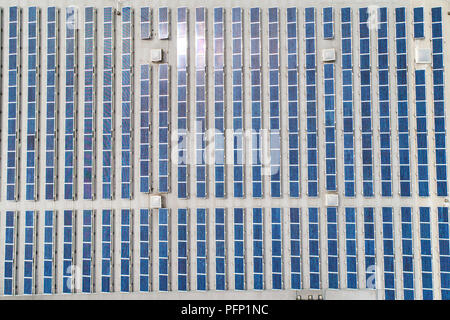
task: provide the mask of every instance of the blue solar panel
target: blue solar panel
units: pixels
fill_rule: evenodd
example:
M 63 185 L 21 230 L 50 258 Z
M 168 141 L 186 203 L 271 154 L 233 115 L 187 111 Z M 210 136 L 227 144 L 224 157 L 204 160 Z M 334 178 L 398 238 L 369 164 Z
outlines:
M 197 236 L 196 240 L 197 254 L 197 276 L 196 274 L 197 282 L 196 290 L 204 291 L 208 289 L 207 280 L 207 271 L 208 267 L 207 252 L 207 209 L 197 208 L 196 219 L 196 231 Z
M 356 208 L 345 208 L 345 236 L 346 242 L 345 246 L 346 250 L 346 263 L 347 271 L 346 269 L 347 283 L 347 288 L 354 289 L 358 289 L 358 279 L 357 266 L 358 262 L 357 251 L 357 240 L 356 233 L 357 235 L 356 224 Z
M 252 156 L 251 160 L 252 180 L 252 196 L 255 198 L 261 198 L 263 195 L 262 166 L 261 136 L 262 120 L 262 98 L 261 69 L 261 8 L 250 8 L 250 34 L 250 77 L 251 85 L 250 89 L 251 93 L 251 127 L 252 131 L 251 140 L 251 152 Z
M 121 234 L 120 243 L 121 247 L 120 252 L 120 292 L 128 292 L 132 291 L 131 284 L 131 271 L 132 259 L 131 261 L 132 253 L 132 232 L 131 228 L 132 211 L 128 209 L 121 209 Z
M 177 247 L 178 245 L 177 254 L 177 261 L 178 265 L 177 269 L 178 271 L 177 275 L 178 291 L 188 291 L 188 209 L 178 209 L 177 225 L 178 231 L 178 240 Z
M 214 84 L 214 105 L 215 133 L 214 137 L 215 147 L 215 172 L 214 176 L 215 182 L 215 196 L 218 198 L 224 198 L 226 191 L 225 181 L 226 177 L 225 162 L 225 79 L 225 74 L 224 70 L 225 66 L 225 37 L 224 33 L 225 29 L 225 13 L 224 8 L 214 8 Z
M 102 249 L 101 264 L 101 292 L 111 292 L 112 290 L 113 258 L 113 244 L 112 240 L 113 236 L 113 214 L 112 210 L 102 210 L 102 232 L 101 245 Z
M 15 283 L 16 245 L 17 234 L 16 227 L 16 223 L 17 215 L 15 211 L 5 211 L 5 235 L 4 248 L 5 252 L 4 261 L 4 273 L 3 277 L 4 281 L 4 287 L 3 291 L 4 295 L 11 295 L 15 294 Z
M 140 19 L 141 17 L 140 24 L 140 38 L 143 39 L 147 40 L 152 38 L 152 9 L 149 7 L 141 7 L 140 10 Z
M 151 68 L 149 64 L 141 64 L 140 69 L 140 159 L 139 157 L 140 165 L 140 192 L 147 193 L 151 193 L 151 149 L 150 145 L 151 141 L 151 94 L 150 96 L 151 90 Z
M 322 14 L 323 18 L 323 38 L 326 39 L 333 39 L 334 37 L 334 8 L 332 7 L 324 7 L 323 10 Z
M 353 79 L 352 48 L 352 29 L 351 8 L 341 8 L 341 26 L 342 48 L 342 88 L 343 102 L 342 106 L 343 110 L 344 151 L 344 195 L 350 197 L 355 196 L 355 165 L 354 120 L 353 91 Z
M 402 244 L 403 276 L 404 300 L 414 300 L 414 261 L 413 250 L 412 217 L 412 212 L 411 207 L 401 207 L 401 216 L 402 238 Z
M 375 229 L 374 212 L 374 208 L 364 208 L 364 246 L 364 256 L 365 276 L 365 280 L 366 288 L 370 288 L 372 289 L 376 288 L 376 280 L 375 278 L 376 272 L 375 265 L 376 267 L 375 254 L 376 250 L 375 245 Z
M 85 77 L 84 82 L 84 160 L 83 183 L 83 198 L 91 200 L 95 198 L 94 167 L 96 156 L 96 141 L 95 137 L 96 125 L 96 71 L 95 67 L 96 63 L 96 21 L 96 9 L 92 7 L 85 7 L 85 34 L 84 73 Z
M 73 270 L 74 263 L 75 235 L 74 228 L 75 212 L 71 210 L 63 210 L 63 248 L 62 275 L 63 284 L 62 293 L 73 293 L 75 290 L 75 286 L 72 285 L 72 280 L 74 269 Z
M 216 256 L 215 260 L 216 264 L 216 290 L 227 290 L 226 272 L 227 268 L 226 249 L 227 249 L 226 243 L 226 216 L 225 209 L 221 208 L 216 208 L 215 211 L 215 252 Z
M 281 290 L 283 287 L 283 273 L 282 238 L 282 208 L 271 208 L 271 217 L 272 251 L 272 288 Z
M 158 247 L 159 245 L 158 251 L 159 275 L 158 273 L 159 282 L 159 291 L 169 291 L 169 231 L 168 227 L 169 219 L 169 209 L 159 209 L 158 216 Z
M 385 300 L 395 300 L 396 295 L 395 280 L 395 266 L 394 243 L 394 236 L 393 213 L 393 208 L 389 207 L 382 207 L 383 235 L 383 244 L 384 276 L 384 284 Z
M 243 91 L 243 34 L 243 18 L 242 9 L 238 7 L 232 9 L 232 26 L 231 30 L 232 40 L 232 107 L 233 121 L 232 125 L 233 131 L 233 196 L 239 198 L 243 198 L 245 193 L 244 184 L 244 139 L 243 132 L 244 116 Z
M 325 115 L 324 119 L 325 137 L 325 152 L 326 150 L 325 158 L 326 190 L 331 191 L 337 191 L 337 185 L 336 140 L 336 130 L 335 123 L 336 125 L 335 104 L 335 72 L 333 63 L 325 63 L 323 68 L 324 90 L 324 107 Z
M 188 66 L 188 51 L 189 47 L 188 34 L 188 10 L 185 6 L 181 8 L 178 8 L 177 15 L 177 88 L 178 98 L 177 96 L 178 137 L 178 192 L 178 198 L 187 198 L 189 192 L 188 185 L 189 181 L 188 177 L 187 152 L 188 140 L 187 136 L 188 124 L 188 102 L 189 96 L 188 91 L 188 74 L 187 70 Z
M 433 284 L 432 261 L 431 232 L 430 207 L 419 207 L 420 227 L 420 244 L 421 266 L 422 286 L 423 300 L 433 300 Z
M 319 208 L 308 208 L 308 236 L 309 252 L 310 274 L 310 289 L 320 289 L 321 285 L 320 266 L 320 252 L 319 229 Z
M 362 150 L 362 179 L 363 195 L 366 197 L 370 197 L 374 195 L 373 176 L 373 143 L 372 120 L 371 84 L 370 51 L 370 39 L 368 21 L 369 17 L 367 8 L 359 8 L 359 15 L 360 47 L 360 70 L 361 82 L 360 86 L 361 98 L 361 108 Z
M 114 47 L 115 31 L 114 25 L 115 17 L 115 10 L 111 7 L 104 8 L 103 35 L 103 44 L 104 48 L 103 61 L 103 93 L 102 102 L 103 106 L 102 119 L 102 128 L 103 126 L 102 136 L 102 199 L 113 199 L 114 195 L 114 184 L 113 165 L 115 157 L 113 157 L 113 153 L 114 137 L 113 133 L 115 125 L 114 113 L 113 105 L 115 81 L 114 65 L 115 45 Z
M 77 22 L 78 10 L 74 7 L 66 7 L 66 18 L 65 27 L 66 31 L 65 38 L 66 44 L 65 57 L 66 67 L 65 96 L 65 117 L 64 146 L 64 199 L 69 200 L 75 200 L 77 192 L 76 187 L 76 181 L 77 177 L 76 173 L 77 169 L 76 157 L 77 141 L 76 126 L 77 128 L 77 101 L 76 97 L 77 93 L 77 85 L 78 73 L 75 71 L 78 58 L 78 35 L 75 31 Z
M 264 242 L 263 217 L 263 208 L 253 208 L 252 222 L 253 232 L 253 271 L 254 289 L 259 290 L 264 290 Z
M 339 273 L 338 236 L 337 212 L 337 208 L 331 207 L 327 207 L 327 234 L 328 274 L 328 288 L 335 289 L 339 289 Z
M 27 116 L 28 116 L 27 120 L 26 173 L 26 200 L 36 200 L 38 193 L 38 186 L 37 184 L 38 176 L 37 172 L 38 168 L 38 156 L 39 148 L 37 130 L 38 132 L 38 122 L 37 117 L 39 110 L 38 88 L 39 84 L 39 76 L 37 63 L 40 59 L 39 39 L 40 11 L 37 7 L 28 7 L 28 13 L 29 17 L 28 22 L 28 77 Z
M 93 257 L 94 248 L 93 239 L 94 231 L 93 227 L 94 215 L 94 210 L 83 210 L 82 239 L 82 270 L 81 289 L 83 293 L 91 293 L 93 290 L 93 286 L 95 279 L 95 275 L 93 275 L 94 266 Z
M 161 40 L 165 40 L 169 39 L 170 33 L 170 9 L 167 7 L 160 7 L 158 10 L 158 38 Z
M 158 163 L 159 167 L 158 174 L 158 192 L 169 192 L 169 121 L 168 123 L 169 115 L 169 64 L 160 64 L 159 67 L 158 81 L 159 99 L 158 103 L 159 111 L 159 128 Z
M 444 82 L 443 77 L 444 71 L 442 62 L 443 58 L 442 37 L 442 8 L 438 7 L 432 9 L 432 44 L 433 65 L 433 94 L 435 129 L 435 135 L 436 147 L 435 151 L 436 155 L 436 170 L 437 196 L 447 196 L 448 192 L 447 188 L 447 175 L 446 152 L 446 133 L 445 126 L 438 125 L 439 123 L 443 123 L 445 118 L 444 101 Z
M 8 85 L 8 118 L 7 155 L 6 184 L 6 200 L 18 200 L 18 180 L 19 172 L 18 165 L 19 160 L 17 143 L 20 134 L 19 125 L 19 114 L 20 102 L 18 98 L 20 94 L 20 58 L 20 21 L 21 9 L 15 6 L 9 8 L 9 33 L 8 72 L 9 76 Z
M 131 143 L 133 134 L 132 120 L 133 106 L 133 90 L 132 71 L 134 66 L 133 43 L 133 8 L 124 6 L 121 25 L 122 29 L 122 50 L 121 54 L 122 62 L 122 81 L 121 85 L 122 91 L 122 115 L 121 120 L 122 126 L 121 139 L 122 143 L 121 162 L 121 199 L 131 199 L 133 196 L 133 165 L 133 144 Z
M 318 149 L 317 142 L 318 138 L 317 129 L 317 118 L 316 83 L 317 72 L 316 67 L 316 29 L 315 8 L 305 8 L 305 26 L 306 49 L 305 53 L 306 63 L 306 88 L 307 94 L 306 98 L 307 126 L 306 128 L 307 132 L 307 166 L 308 170 L 307 183 L 308 187 L 307 190 L 308 196 L 318 196 Z
M 151 236 L 150 221 L 150 209 L 140 209 L 140 220 L 139 227 L 140 225 L 139 235 L 140 233 L 139 240 L 139 261 L 140 265 L 139 272 L 139 291 L 143 292 L 147 292 L 151 290 L 150 284 L 151 266 L 151 254 L 152 248 L 150 245 Z
M 196 9 L 195 23 L 196 27 L 195 32 L 196 49 L 195 66 L 195 85 L 196 89 L 195 100 L 196 124 L 195 128 L 196 154 L 196 194 L 198 198 L 206 198 L 208 193 L 208 175 L 206 161 L 206 138 L 207 122 L 206 118 L 207 106 L 207 86 L 206 77 L 207 63 L 206 54 L 207 50 L 206 35 L 206 9 L 202 7 Z
M 442 300 L 450 300 L 450 243 L 449 226 L 449 222 L 448 207 L 438 207 L 438 213 L 439 245 L 440 271 L 441 283 L 441 292 Z
M 234 208 L 234 267 L 234 277 L 235 283 L 234 290 L 245 290 L 246 286 L 245 281 L 245 249 L 244 245 L 245 241 L 244 236 L 244 208 Z
M 57 161 L 58 157 L 56 156 L 57 122 L 56 118 L 57 102 L 57 91 L 58 75 L 56 62 L 58 53 L 57 46 L 58 41 L 57 37 L 58 33 L 56 32 L 58 23 L 57 19 L 59 11 L 54 7 L 49 7 L 47 10 L 47 52 L 46 56 L 47 60 L 47 76 L 46 99 L 46 128 L 45 137 L 46 141 L 45 154 L 45 200 L 52 200 L 56 199 L 56 193 L 57 189 L 55 186 L 57 179 Z
M 400 175 L 400 196 L 411 196 L 410 160 L 408 116 L 408 108 L 403 108 L 403 105 L 408 104 L 408 99 L 407 94 L 408 86 L 406 81 L 407 67 L 402 61 L 407 59 L 406 42 L 406 27 L 405 8 L 396 8 L 396 42 L 397 64 L 397 82 L 398 104 L 398 120 L 399 142 Z
M 291 289 L 302 289 L 301 269 L 302 265 L 301 254 L 301 239 L 300 208 L 290 208 L 290 243 L 291 279 Z
M 44 249 L 43 264 L 43 294 L 52 294 L 54 291 L 55 283 L 54 279 L 55 275 L 54 268 L 54 263 L 55 235 L 55 212 L 47 209 L 44 213 L 44 234 L 43 245 Z
M 388 31 L 387 8 L 380 8 L 380 17 L 379 17 L 377 34 L 378 38 L 378 67 L 379 83 L 378 87 L 379 97 L 380 134 L 381 182 L 381 196 L 392 196 L 392 184 L 391 141 L 390 112 L 389 81 L 389 66 L 388 59 L 389 55 L 388 42 Z

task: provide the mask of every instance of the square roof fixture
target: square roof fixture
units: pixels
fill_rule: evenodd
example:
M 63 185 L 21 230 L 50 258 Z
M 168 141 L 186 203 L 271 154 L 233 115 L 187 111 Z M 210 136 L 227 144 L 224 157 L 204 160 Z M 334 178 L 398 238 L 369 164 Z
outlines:
M 163 55 L 162 49 L 151 49 L 151 61 L 154 62 L 160 62 L 162 61 Z
M 326 206 L 331 207 L 337 207 L 339 202 L 338 199 L 338 194 L 326 194 Z
M 322 52 L 322 60 L 325 62 L 329 62 L 334 61 L 336 60 L 336 56 L 335 49 L 333 48 L 329 49 L 324 49 Z
M 415 60 L 417 64 L 430 64 L 431 62 L 431 49 L 427 48 L 416 48 L 415 53 Z
M 151 195 L 150 198 L 150 208 L 161 208 L 162 206 L 162 199 L 160 195 Z

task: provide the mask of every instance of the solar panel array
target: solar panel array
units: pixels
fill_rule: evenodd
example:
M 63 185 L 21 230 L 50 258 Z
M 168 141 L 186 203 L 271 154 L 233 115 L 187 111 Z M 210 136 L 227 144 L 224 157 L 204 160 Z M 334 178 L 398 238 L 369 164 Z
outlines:
M 35 5 L 25 8 L 11 6 L 0 12 L 5 31 L 1 40 L 4 58 L 0 59 L 2 104 L 1 173 L 0 202 L 5 208 L 0 215 L 0 292 L 6 295 L 67 293 L 235 290 L 379 289 L 384 299 L 450 299 L 450 270 L 445 96 L 445 32 L 448 22 L 441 7 L 300 6 L 296 7 L 209 7 L 126 6 L 121 8 L 88 6 L 60 8 Z M 163 209 L 150 209 L 150 195 L 162 195 Z M 428 53 L 432 63 L 417 63 L 418 55 Z M 162 49 L 161 61 L 155 61 L 155 49 Z

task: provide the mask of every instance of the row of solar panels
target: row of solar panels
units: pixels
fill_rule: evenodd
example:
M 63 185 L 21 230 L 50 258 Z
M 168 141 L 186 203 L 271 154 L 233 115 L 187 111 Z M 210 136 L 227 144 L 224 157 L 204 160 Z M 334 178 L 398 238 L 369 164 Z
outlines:
M 355 197 L 358 187 L 364 196 L 372 197 L 379 188 L 381 196 L 392 196 L 394 179 L 393 166 L 399 166 L 399 195 L 407 197 L 415 193 L 427 197 L 433 189 L 438 196 L 447 196 L 446 131 L 445 127 L 442 7 L 431 8 L 432 71 L 424 67 L 408 68 L 408 41 L 425 37 L 423 8 L 414 8 L 410 13 L 405 7 L 395 8 L 395 49 L 389 51 L 388 8 L 378 8 L 376 31 L 370 31 L 371 11 L 363 7 L 353 13 L 351 8 L 322 8 L 323 40 L 334 39 L 337 11 L 340 17 L 342 54 L 341 61 L 318 63 L 317 8 L 304 8 L 304 21 L 299 21 L 299 8 L 250 8 L 247 22 L 242 8 L 213 8 L 213 48 L 209 48 L 206 39 L 208 9 L 195 8 L 195 69 L 192 88 L 189 82 L 189 9 L 180 7 L 176 11 L 177 67 L 159 64 L 155 89 L 151 82 L 150 64 L 135 65 L 134 8 L 124 7 L 120 19 L 120 32 L 116 36 L 116 11 L 112 8 L 103 8 L 103 21 L 97 22 L 98 11 L 93 7 L 84 7 L 84 37 L 79 32 L 77 8 L 65 8 L 65 19 L 60 23 L 58 7 L 47 8 L 45 57 L 39 57 L 44 40 L 40 41 L 41 9 L 29 6 L 26 23 L 21 17 L 21 8 L 11 6 L 8 11 L 7 54 L 7 105 L 6 200 L 20 200 L 20 147 L 21 94 L 26 92 L 26 143 L 25 200 L 39 199 L 38 154 L 45 149 L 44 200 L 57 200 L 58 181 L 62 180 L 64 199 L 112 199 L 116 197 L 114 169 L 119 166 L 119 197 L 126 200 L 134 198 L 133 177 L 139 175 L 139 192 L 176 192 L 179 198 L 196 197 L 264 197 L 263 175 L 269 175 L 269 193 L 270 197 L 300 197 L 301 176 L 307 181 L 306 196 L 319 196 L 319 161 L 325 170 L 325 191 L 337 191 L 338 180 L 344 178 L 344 196 Z M 227 195 L 225 156 L 226 152 L 225 129 L 232 126 L 232 192 Z M 159 39 L 172 39 L 169 8 L 158 8 Z M 214 117 L 215 159 L 213 165 L 206 164 L 208 120 Z M 337 122 L 342 126 L 344 170 L 339 175 L 337 162 L 338 138 Z M 214 56 L 214 90 L 208 95 L 207 54 L 211 50 Z M 266 168 L 263 145 L 264 114 L 268 116 L 270 161 Z M 249 171 L 245 169 L 243 130 L 251 130 Z M 283 107 L 281 101 L 284 90 L 280 62 L 287 58 L 287 104 Z M 226 101 L 226 54 L 231 54 L 231 97 Z M 280 14 L 286 15 L 287 51 L 281 50 Z M 231 16 L 231 53 L 225 50 L 225 27 L 227 14 Z M 302 85 L 306 90 L 306 124 L 299 124 Z M 244 62 L 244 26 L 250 28 L 249 65 Z M 150 8 L 141 8 L 141 28 L 151 28 Z M 39 141 L 39 109 L 45 110 L 45 141 Z M 190 120 L 195 120 L 195 141 L 193 147 L 186 143 Z M 359 60 L 360 88 L 353 85 L 353 59 Z M 20 58 L 27 56 L 26 90 L 21 86 L 20 77 L 23 66 Z M 377 54 L 378 88 L 372 84 L 374 69 L 370 62 L 373 54 Z M 27 25 L 28 45 L 24 53 L 20 45 L 23 25 Z M 195 175 L 190 178 L 187 161 L 191 152 L 195 160 Z M 59 77 L 64 78 L 64 101 L 58 105 Z M 77 109 L 81 107 L 78 94 L 82 95 L 83 125 L 77 123 Z M 398 162 L 393 160 L 392 139 L 398 139 Z M 415 35 L 408 35 L 407 21 L 412 12 Z M 432 75 L 432 97 L 426 97 L 426 79 Z M 375 138 L 374 114 L 379 110 L 379 137 Z M 175 146 L 168 138 L 176 133 L 179 150 L 170 158 Z M 250 103 L 249 126 L 245 126 L 245 103 Z M 412 131 L 414 111 L 409 107 L 414 100 L 416 108 L 416 131 Z M 393 135 L 390 121 L 396 113 L 398 130 Z M 306 77 L 300 76 L 299 62 L 304 56 Z M 283 109 L 287 110 L 288 127 L 281 128 Z M 244 66 L 249 68 L 249 87 L 244 86 Z M 288 147 L 283 151 L 281 137 L 287 129 Z M 341 64 L 342 85 L 338 87 L 336 67 Z M 80 63 L 80 38 L 84 41 L 84 63 Z M 39 77 L 46 77 L 46 92 L 41 92 Z M 306 172 L 301 172 L 301 150 L 306 158 Z M 152 153 L 157 155 L 157 172 L 152 172 Z M 387 64 L 391 51 L 395 58 L 395 70 Z M 176 73 L 176 90 L 172 90 L 170 73 Z M 288 168 L 282 168 L 282 153 L 288 155 Z M 430 188 L 430 170 L 434 170 L 435 188 Z M 83 191 L 77 191 L 78 171 L 81 175 Z M 299 135 L 300 130 L 306 130 L 306 144 L 301 142 Z M 396 84 L 389 84 L 389 72 L 395 72 Z M 59 71 L 58 61 L 60 54 L 64 63 L 64 73 Z M 268 53 L 268 69 L 263 68 L 264 51 Z M 282 190 L 282 177 L 288 178 L 288 190 Z M 121 79 L 119 96 L 114 94 L 117 79 Z M 116 117 L 120 118 L 120 133 L 115 135 Z M 176 171 L 176 189 L 171 186 L 171 175 Z M 121 39 L 120 52 L 113 47 L 116 38 Z M 101 58 L 95 49 L 102 42 L 104 47 Z M 251 181 L 251 190 L 245 190 L 244 177 Z M 63 114 L 64 124 L 58 124 L 58 108 Z M 39 105 L 39 94 L 45 95 L 45 107 Z M 359 39 L 352 38 L 352 28 L 358 28 Z M 115 70 L 115 60 L 120 60 L 120 77 Z M 96 59 L 103 59 L 103 69 L 98 71 Z M 362 162 L 360 173 L 355 169 L 358 156 Z M 102 23 L 103 35 L 97 35 L 97 23 Z M 353 57 L 353 39 L 360 48 Z M 47 60 L 45 72 L 41 71 L 39 62 Z M 120 152 L 120 161 L 115 161 L 115 145 Z M 224 119 L 231 112 L 232 122 L 227 126 Z M 58 44 L 63 40 L 65 44 L 63 52 L 59 53 Z M 371 37 L 377 37 L 377 48 L 371 46 Z M 380 171 L 380 186 L 376 186 L 376 171 Z M 139 172 L 134 168 L 135 157 L 139 157 Z M 101 78 L 102 90 L 96 88 L 97 77 Z M 139 110 L 140 121 L 134 121 L 135 109 Z M 63 176 L 57 180 L 59 166 L 63 167 Z M 135 72 L 139 79 L 138 91 L 134 84 Z M 134 150 L 134 138 L 139 140 L 139 150 Z M 374 141 L 379 138 L 380 150 L 375 150 Z M 173 112 L 176 116 L 176 125 L 170 125 Z M 101 120 L 101 130 L 97 131 L 97 115 Z M 375 159 L 379 156 L 381 167 L 375 168 Z M 337 108 L 342 109 L 342 119 L 337 118 Z M 324 155 L 319 152 L 319 145 L 324 142 Z M 412 159 L 417 159 L 417 168 L 411 168 Z M 262 32 L 265 23 L 268 29 L 267 38 Z M 248 102 L 243 100 L 246 90 L 250 96 Z M 101 157 L 101 166 L 96 166 L 96 157 Z M 268 94 L 268 102 L 263 102 L 265 89 Z M 151 124 L 158 128 L 152 137 Z M 58 127 L 63 128 L 62 137 L 58 137 Z M 355 118 L 355 109 L 359 109 L 360 119 Z M 304 40 L 299 35 L 300 28 L 304 29 Z M 156 119 L 152 118 L 152 109 L 157 110 Z M 318 138 L 321 131 L 325 132 L 323 141 Z M 356 138 L 361 138 L 361 145 L 356 147 Z M 190 95 L 194 96 L 194 103 L 189 105 Z M 83 78 L 82 90 L 77 78 Z M 361 186 L 357 186 L 357 176 L 361 178 Z M 268 89 L 262 86 L 267 77 Z M 417 185 L 413 185 L 413 173 L 416 177 Z M 58 32 L 59 26 L 64 26 L 64 32 Z M 356 132 L 356 121 L 362 132 Z M 427 115 L 434 119 L 427 124 Z M 80 138 L 77 127 L 83 130 Z M 414 78 L 407 77 L 414 70 Z M 342 95 L 342 103 L 335 98 Z M 174 100 L 177 108 L 170 108 Z M 262 19 L 267 10 L 268 19 Z M 360 101 L 355 98 L 360 91 Z M 63 150 L 62 159 L 57 154 Z
M 131 210 L 82 210 L 5 212 L 2 216 L 4 241 L 2 249 L 4 262 L 2 277 L 3 294 L 7 295 L 20 294 L 35 294 L 150 291 L 301 289 L 352 289 L 363 288 L 384 290 L 386 299 L 431 299 L 435 298 L 450 299 L 450 241 L 448 207 L 442 207 L 360 208 L 348 207 L 341 209 L 330 207 L 321 212 L 319 208 L 248 208 L 185 209 Z

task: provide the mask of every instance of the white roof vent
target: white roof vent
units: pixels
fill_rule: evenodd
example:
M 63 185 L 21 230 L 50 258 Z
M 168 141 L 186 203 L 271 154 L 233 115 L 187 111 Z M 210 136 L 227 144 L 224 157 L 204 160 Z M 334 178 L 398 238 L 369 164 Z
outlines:
M 162 200 L 160 195 L 151 195 L 150 198 L 150 208 L 161 208 L 162 206 Z
M 325 62 L 329 62 L 334 61 L 336 60 L 336 56 L 335 49 L 333 48 L 329 49 L 324 49 L 322 52 L 322 60 Z
M 339 203 L 338 198 L 338 194 L 326 194 L 326 206 L 333 207 L 337 207 Z
M 427 48 L 416 48 L 415 57 L 416 63 L 419 64 L 430 64 L 431 62 L 431 49 Z
M 151 61 L 154 62 L 161 62 L 163 57 L 163 54 L 162 49 L 152 49 L 151 52 Z

